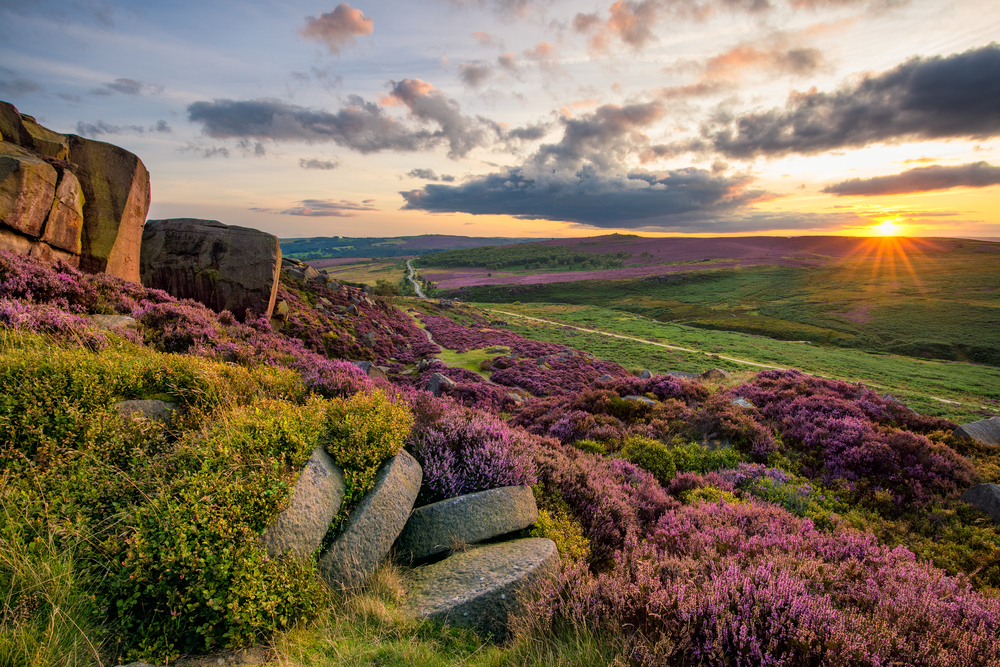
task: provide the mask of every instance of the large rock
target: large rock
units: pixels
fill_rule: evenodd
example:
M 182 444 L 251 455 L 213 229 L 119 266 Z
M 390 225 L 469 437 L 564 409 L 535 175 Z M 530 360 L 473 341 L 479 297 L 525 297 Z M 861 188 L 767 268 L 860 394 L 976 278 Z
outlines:
M 994 523 L 1000 525 L 1000 485 L 992 484 L 980 484 L 969 489 L 962 494 L 961 499 L 974 506 L 990 516 Z
M 334 589 L 350 589 L 362 585 L 388 553 L 406 523 L 421 485 L 422 471 L 418 462 L 404 450 L 382 465 L 376 477 L 374 486 L 365 496 L 357 508 L 352 512 L 342 533 L 320 559 L 318 570 L 324 581 Z
M 519 611 L 520 597 L 525 589 L 540 578 L 556 571 L 559 559 L 555 544 L 547 538 L 528 538 L 476 548 L 457 554 L 437 563 L 415 569 L 412 573 L 410 591 L 404 609 L 412 616 L 461 627 L 469 627 L 503 642 L 508 637 L 510 617 Z
M 346 484 L 343 472 L 322 448 L 316 448 L 300 474 L 286 509 L 264 530 L 263 541 L 268 554 L 271 558 L 286 553 L 305 559 L 319 547 L 333 519 L 340 508 L 346 488 Z
M 49 245 L 77 255 L 82 253 L 83 211 L 85 200 L 80 182 L 72 172 L 62 168 L 52 204 L 41 240 Z
M 53 205 L 58 175 L 54 167 L 44 161 L 8 144 L 0 144 L 0 222 L 21 233 L 36 238 L 40 236 Z
M 989 444 L 1000 445 L 1000 418 L 996 417 L 982 420 L 962 425 L 953 431 L 953 435 L 963 437 L 969 437 L 985 444 Z
M 395 545 L 396 559 L 402 562 L 410 562 L 447 551 L 452 547 L 476 543 L 529 527 L 537 521 L 538 515 L 537 507 L 531 488 L 527 486 L 513 486 L 488 490 L 444 500 L 414 509 Z
M 0 140 L 19 146 L 26 148 L 32 148 L 33 140 L 31 135 L 26 128 L 19 112 L 14 106 L 6 102 L 0 101 Z
M 31 138 L 30 146 L 36 153 L 60 160 L 67 160 L 69 156 L 69 144 L 68 137 L 48 129 L 38 124 L 33 117 L 21 114 L 22 123 Z
M 281 251 L 276 236 L 253 229 L 226 225 L 217 221 L 182 218 L 148 221 L 142 235 L 141 275 L 143 286 L 161 289 L 178 298 L 192 298 L 217 311 L 230 310 L 238 320 L 245 321 L 247 309 L 255 316 L 271 316 L 276 298 L 281 262 Z
M 81 183 L 84 195 L 81 269 L 90 272 L 104 272 L 135 282 L 139 282 L 139 257 L 143 226 L 150 201 L 150 183 L 148 171 L 137 156 L 117 146 L 72 135 L 67 135 L 69 159 L 75 166 L 73 171 Z

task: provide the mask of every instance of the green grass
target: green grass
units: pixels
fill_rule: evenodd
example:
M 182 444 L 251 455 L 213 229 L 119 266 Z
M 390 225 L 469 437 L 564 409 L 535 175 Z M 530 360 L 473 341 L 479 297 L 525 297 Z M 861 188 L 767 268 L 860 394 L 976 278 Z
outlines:
M 855 259 L 804 268 L 758 266 L 673 273 L 660 277 L 608 281 L 596 280 L 517 286 L 499 285 L 468 288 L 461 292 L 463 300 L 487 303 L 549 303 L 607 308 L 704 329 L 735 331 L 784 340 L 806 340 L 816 344 L 919 357 L 1000 365 L 1000 265 L 995 254 L 977 251 L 978 245 L 971 244 L 948 255 Z
M 502 305 L 482 303 L 474 305 L 494 311 L 494 317 L 504 317 L 508 329 L 533 339 L 566 344 L 616 362 L 630 369 L 647 368 L 654 372 L 676 371 L 701 372 L 713 367 L 734 371 L 756 371 L 761 369 L 723 359 L 728 357 L 857 382 L 889 391 L 923 414 L 942 416 L 959 421 L 977 420 L 988 414 L 1000 414 L 1000 369 L 976 364 L 915 359 L 899 355 L 877 354 L 753 336 L 736 332 L 714 331 L 673 323 L 662 323 L 608 308 L 537 304 Z M 593 329 L 691 349 L 698 352 L 685 352 L 592 333 L 569 330 L 560 324 Z M 555 321 L 559 324 L 549 325 L 497 314 L 498 310 Z M 963 404 L 943 403 L 934 397 Z

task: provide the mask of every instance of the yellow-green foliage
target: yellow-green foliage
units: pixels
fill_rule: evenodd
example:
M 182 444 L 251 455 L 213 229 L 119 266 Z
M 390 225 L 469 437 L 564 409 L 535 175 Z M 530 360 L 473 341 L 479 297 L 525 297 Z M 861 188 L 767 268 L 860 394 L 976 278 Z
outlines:
M 336 463 L 344 469 L 347 487 L 344 499 L 344 508 L 350 509 L 360 501 L 362 495 L 372 487 L 379 466 L 402 449 L 413 422 L 413 416 L 408 406 L 401 402 L 395 403 L 380 390 L 372 393 L 360 393 L 350 397 L 331 400 L 327 408 L 326 421 L 326 430 L 323 440 L 324 447 Z
M 585 537 L 582 526 L 573 516 L 569 506 L 558 492 L 544 494 L 542 485 L 534 485 L 532 490 L 539 508 L 539 517 L 530 533 L 530 537 L 544 537 L 553 541 L 562 557 L 578 563 L 588 563 L 591 551 L 589 540 Z
M 626 439 L 619 453 L 621 457 L 653 474 L 661 484 L 667 484 L 676 475 L 676 468 L 672 452 L 668 446 L 659 441 L 641 436 L 632 436 Z
M 607 446 L 604 444 L 594 440 L 586 439 L 582 439 L 572 442 L 573 446 L 583 451 L 594 454 L 607 454 Z
M 692 504 L 699 501 L 706 502 L 717 502 L 722 501 L 727 504 L 743 502 L 730 492 L 722 490 L 714 486 L 709 485 L 682 492 L 679 499 L 686 504 Z

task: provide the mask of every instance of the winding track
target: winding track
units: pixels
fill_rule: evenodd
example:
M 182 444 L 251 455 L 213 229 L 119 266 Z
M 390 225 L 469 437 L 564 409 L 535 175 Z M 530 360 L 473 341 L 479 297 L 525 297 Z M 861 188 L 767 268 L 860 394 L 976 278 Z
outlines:
M 417 296 L 422 299 L 427 299 L 420 286 L 414 278 L 415 273 L 414 269 L 411 264 L 411 260 L 407 260 L 406 264 L 409 270 L 409 274 L 408 278 L 414 286 Z

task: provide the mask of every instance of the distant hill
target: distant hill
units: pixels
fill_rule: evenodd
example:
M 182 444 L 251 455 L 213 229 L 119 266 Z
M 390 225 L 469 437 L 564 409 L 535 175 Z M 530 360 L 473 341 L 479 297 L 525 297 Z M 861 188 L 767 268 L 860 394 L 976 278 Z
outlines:
M 369 257 L 373 258 L 421 255 L 448 250 L 490 246 L 506 245 L 544 240 L 535 238 L 473 237 L 432 234 L 428 235 L 393 237 L 319 237 L 279 239 L 283 256 L 305 260 L 347 257 Z

